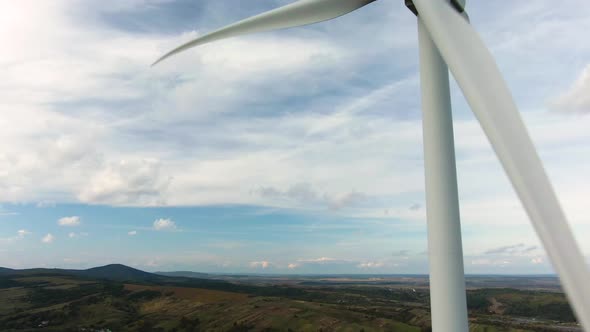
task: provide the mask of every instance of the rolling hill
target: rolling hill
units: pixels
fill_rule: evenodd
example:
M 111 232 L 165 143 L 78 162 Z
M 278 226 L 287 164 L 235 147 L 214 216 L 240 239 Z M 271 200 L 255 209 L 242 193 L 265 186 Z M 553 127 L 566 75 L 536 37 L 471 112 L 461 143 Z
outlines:
M 97 267 L 84 270 L 62 269 L 48 269 L 44 268 L 26 269 L 16 269 L 0 268 L 0 274 L 5 275 L 19 275 L 23 276 L 38 275 L 65 275 L 98 279 L 105 279 L 119 281 L 159 281 L 167 277 L 146 272 L 127 266 L 120 264 L 111 264 L 105 266 Z
M 123 280 L 143 280 L 141 281 L 159 280 L 163 278 L 161 276 L 143 271 L 120 264 L 113 264 L 104 266 L 92 268 L 78 272 L 81 276 L 100 279 Z

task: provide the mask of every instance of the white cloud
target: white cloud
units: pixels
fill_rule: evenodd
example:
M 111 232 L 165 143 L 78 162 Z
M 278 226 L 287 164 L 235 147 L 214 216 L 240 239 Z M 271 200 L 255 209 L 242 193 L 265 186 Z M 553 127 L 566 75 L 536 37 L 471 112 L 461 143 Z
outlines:
M 48 233 L 48 234 L 44 236 L 40 241 L 46 244 L 50 244 L 54 242 L 55 238 L 52 234 Z
M 169 184 L 170 179 L 166 179 L 161 176 L 159 160 L 141 159 L 139 160 L 124 160 L 110 165 L 105 169 L 96 174 L 89 182 L 85 189 L 80 193 L 78 197 L 81 201 L 89 203 L 100 203 L 120 205 L 164 205 L 163 192 Z
M 127 234 L 130 236 L 136 236 L 137 235 L 137 231 L 129 231 Z
M 258 195 L 268 201 L 281 205 L 286 203 L 297 206 L 313 207 L 311 206 L 328 207 L 333 210 L 340 210 L 345 208 L 356 207 L 371 200 L 368 196 L 360 192 L 352 191 L 334 194 L 324 193 L 322 194 L 315 189 L 314 186 L 308 183 L 297 183 L 285 190 L 281 190 L 273 187 L 262 187 L 254 191 Z
M 41 208 L 52 208 L 57 206 L 56 202 L 52 201 L 45 200 L 43 201 L 37 202 L 36 207 Z
M 21 240 L 32 233 L 24 229 L 22 230 L 17 231 L 17 235 L 12 237 L 2 238 L 0 236 L 0 244 L 11 244 L 19 240 Z
M 281 73 L 292 77 L 293 82 L 314 80 L 316 71 L 335 70 L 351 60 L 349 47 L 340 47 L 325 38 L 313 38 L 260 36 L 244 40 L 228 40 L 176 58 L 174 65 L 166 63 L 154 69 L 148 69 L 149 62 L 174 45 L 194 36 L 194 32 L 175 38 L 133 33 L 110 27 L 80 24 L 83 18 L 71 17 L 70 13 L 82 14 L 66 1 L 57 1 L 54 5 L 42 6 L 25 0 L 2 10 L 10 19 L 3 21 L 6 40 L 14 40 L 14 35 L 5 31 L 18 31 L 20 45 L 3 54 L 9 84 L 0 96 L 6 108 L 15 111 L 6 115 L 14 125 L 2 130 L 2 142 L 19 142 L 19 147 L 1 146 L 6 155 L 0 156 L 0 168 L 11 170 L 5 177 L 0 176 L 0 187 L 9 201 L 80 201 L 93 204 L 138 205 L 237 203 L 258 203 L 262 201 L 244 193 L 266 183 L 260 179 L 270 171 L 278 174 L 277 187 L 288 187 L 289 169 L 279 170 L 289 161 L 279 162 L 274 151 L 292 146 L 292 136 L 297 137 L 302 129 L 312 136 L 329 135 L 335 130 L 345 130 L 352 120 L 350 116 L 291 116 L 280 119 L 280 128 L 269 127 L 276 119 L 261 117 L 261 122 L 223 121 L 225 128 L 221 130 L 189 130 L 188 122 L 207 128 L 208 114 L 235 112 L 246 103 L 256 102 L 261 95 L 279 102 L 281 97 L 291 97 L 293 90 L 286 84 L 279 88 L 276 84 Z M 231 154 L 235 159 L 222 158 L 228 153 L 218 146 L 201 142 L 222 143 L 228 139 L 245 144 L 260 142 L 277 142 L 277 147 L 248 149 Z M 334 207 L 350 202 L 350 189 L 328 188 L 336 198 Z M 351 110 L 350 114 L 373 107 L 373 99 L 383 100 L 382 92 L 379 97 L 369 96 Z M 129 114 L 107 102 L 129 103 Z M 269 167 L 261 168 L 257 157 L 270 158 Z M 259 78 L 251 89 L 245 83 L 253 74 Z M 91 3 L 99 14 L 106 9 L 102 5 Z M 315 93 L 314 84 L 308 84 L 306 94 Z M 267 85 L 279 89 L 271 95 L 266 92 Z M 170 183 L 172 175 L 181 177 L 182 181 Z M 68 75 L 62 74 L 73 66 L 78 69 Z M 37 80 L 22 79 L 34 72 Z M 12 20 L 26 14 L 31 20 Z M 299 164 L 303 162 L 301 154 L 292 160 Z M 234 173 L 233 177 L 223 181 L 228 172 Z M 240 176 L 236 168 L 247 171 Z M 183 172 L 195 168 L 199 173 Z M 220 132 L 232 132 L 230 138 Z M 341 105 L 348 105 L 350 100 L 343 100 Z M 235 188 L 244 188 L 244 192 L 236 192 Z M 148 107 L 137 100 L 146 100 Z M 187 69 L 180 72 L 181 63 Z
M 250 264 L 249 264 L 251 268 L 259 268 L 266 269 L 270 267 L 271 265 L 271 263 L 267 261 L 253 261 L 255 262 L 250 262 Z
M 505 267 L 510 265 L 513 263 L 511 260 L 505 259 L 492 259 L 482 258 L 479 258 L 471 260 L 470 264 L 475 266 L 500 267 Z
M 157 261 L 159 260 L 150 259 L 152 260 L 148 260 L 144 265 L 152 268 L 157 267 L 161 266 L 159 265 L 161 264 Z
M 380 268 L 385 266 L 386 265 L 382 262 L 364 262 L 357 265 L 358 268 L 365 269 Z
M 158 219 L 153 222 L 153 229 L 157 231 L 170 231 L 178 229 L 175 223 L 175 222 L 170 219 Z
M 590 63 L 583 70 L 579 77 L 570 89 L 558 97 L 550 103 L 551 107 L 557 110 L 565 112 L 586 113 L 590 113 Z
M 19 238 L 23 238 L 26 237 L 26 236 L 31 234 L 32 233 L 26 230 L 22 229 L 17 232 Z
M 68 237 L 71 238 L 81 237 L 85 237 L 89 235 L 87 232 L 81 232 L 77 233 L 73 232 L 69 232 L 71 233 L 68 233 Z
M 305 263 L 323 263 L 336 262 L 340 261 L 340 260 L 327 257 L 318 257 L 320 258 L 312 259 L 299 259 L 298 262 Z
M 292 270 L 298 268 L 300 265 L 296 263 L 289 263 L 288 265 L 288 269 Z
M 78 216 L 71 216 L 69 217 L 64 217 L 59 219 L 58 221 L 58 225 L 68 227 L 75 227 L 80 225 L 81 223 L 80 217 Z
M 536 257 L 531 259 L 531 263 L 535 265 L 542 264 L 544 263 L 544 259 L 540 257 Z

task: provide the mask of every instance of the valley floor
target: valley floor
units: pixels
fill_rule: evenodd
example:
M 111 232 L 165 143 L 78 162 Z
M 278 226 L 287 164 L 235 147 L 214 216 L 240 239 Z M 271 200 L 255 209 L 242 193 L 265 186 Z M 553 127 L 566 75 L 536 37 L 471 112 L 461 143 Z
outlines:
M 156 277 L 133 281 L 109 280 L 78 276 L 42 273 L 25 275 L 19 274 L 0 276 L 0 330 L 5 331 L 283 331 L 399 331 L 418 332 L 431 330 L 428 302 L 428 290 L 410 282 L 406 285 L 398 284 L 371 283 L 366 280 L 347 281 L 297 280 L 272 282 L 254 277 L 245 282 L 175 277 Z M 475 332 L 514 331 L 581 331 L 563 294 L 553 289 L 478 288 L 469 290 L 468 299 L 470 310 L 470 330 Z

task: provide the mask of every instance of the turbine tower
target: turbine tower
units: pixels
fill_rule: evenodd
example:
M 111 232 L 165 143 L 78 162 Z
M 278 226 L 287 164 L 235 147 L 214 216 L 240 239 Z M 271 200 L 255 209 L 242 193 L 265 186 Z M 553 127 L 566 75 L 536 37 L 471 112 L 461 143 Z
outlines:
M 456 172 L 448 70 L 450 69 L 489 140 L 523 205 L 559 277 L 579 321 L 586 332 L 590 332 L 590 277 L 588 267 L 571 231 L 560 205 L 512 97 L 492 56 L 469 22 L 465 11 L 465 0 L 405 0 L 407 7 L 417 16 L 420 56 L 428 231 L 432 325 L 434 332 L 468 332 L 468 326 Z M 156 61 L 154 65 L 175 54 L 199 45 L 240 35 L 312 24 L 339 17 L 371 3 L 377 0 L 300 0 L 290 4 L 238 22 L 190 41 L 169 52 Z

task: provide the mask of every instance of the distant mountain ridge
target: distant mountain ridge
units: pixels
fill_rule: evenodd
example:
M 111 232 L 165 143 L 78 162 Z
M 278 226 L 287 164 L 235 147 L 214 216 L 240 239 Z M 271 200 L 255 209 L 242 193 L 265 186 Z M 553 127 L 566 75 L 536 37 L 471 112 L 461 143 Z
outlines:
M 175 271 L 171 272 L 154 272 L 154 274 L 170 277 L 178 277 L 197 278 L 209 278 L 210 276 L 209 274 L 189 271 Z
M 154 274 L 136 269 L 131 267 L 120 264 L 111 264 L 105 266 L 97 267 L 84 270 L 64 269 L 49 269 L 45 268 L 23 269 L 12 269 L 0 267 L 0 275 L 33 275 L 44 274 L 67 275 L 100 279 L 106 279 L 120 281 L 130 280 L 137 281 L 156 281 L 167 277 L 160 275 Z

